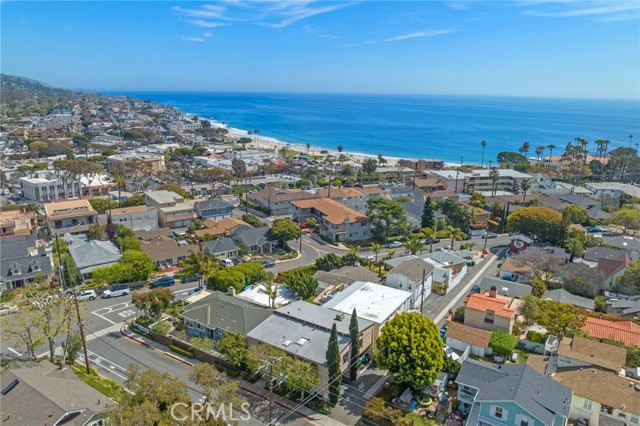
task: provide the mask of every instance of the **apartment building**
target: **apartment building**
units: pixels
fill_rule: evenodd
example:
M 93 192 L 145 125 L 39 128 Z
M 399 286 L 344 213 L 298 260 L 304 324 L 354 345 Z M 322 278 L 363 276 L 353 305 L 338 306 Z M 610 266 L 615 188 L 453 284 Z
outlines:
M 44 204 L 47 225 L 52 235 L 65 233 L 74 234 L 85 233 L 89 231 L 89 226 L 97 222 L 98 213 L 93 209 L 87 200 L 71 200 L 62 202 Z
M 117 168 L 123 171 L 126 178 L 129 179 L 137 173 L 134 166 L 141 163 L 147 170 L 147 174 L 154 175 L 164 171 L 166 168 L 164 155 L 160 154 L 136 152 L 130 152 L 111 156 L 107 158 L 107 169 L 111 171 Z
M 296 201 L 291 202 L 294 208 L 294 219 L 301 223 L 305 222 L 309 217 L 313 217 L 317 220 L 319 228 L 319 234 L 335 242 L 356 241 L 367 240 L 371 238 L 371 220 L 366 216 L 331 199 L 324 198 L 320 199 L 316 199 Z
M 158 191 L 149 191 L 144 194 L 145 204 L 150 207 L 156 207 L 158 214 L 158 222 L 160 227 L 173 228 L 187 227 L 196 217 L 195 209 L 193 204 L 188 204 L 184 202 L 184 198 L 175 192 L 164 190 Z

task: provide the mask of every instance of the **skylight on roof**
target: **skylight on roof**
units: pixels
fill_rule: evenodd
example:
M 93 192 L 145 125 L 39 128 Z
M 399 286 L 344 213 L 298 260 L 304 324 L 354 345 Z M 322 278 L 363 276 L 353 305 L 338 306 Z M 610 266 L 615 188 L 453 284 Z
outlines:
M 302 346 L 309 341 L 309 339 L 302 337 L 296 341 L 296 344 Z

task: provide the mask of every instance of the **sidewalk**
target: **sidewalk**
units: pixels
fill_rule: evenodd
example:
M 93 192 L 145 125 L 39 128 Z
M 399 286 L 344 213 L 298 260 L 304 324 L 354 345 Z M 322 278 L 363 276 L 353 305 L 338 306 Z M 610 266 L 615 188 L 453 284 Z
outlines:
M 317 413 L 308 407 L 302 406 L 299 407 L 297 403 L 274 393 L 273 398 L 274 403 L 280 407 L 297 415 L 305 418 L 311 424 L 323 426 L 347 426 L 328 417 Z M 179 354 L 171 352 L 168 348 L 129 329 L 128 324 L 123 324 L 120 328 L 120 333 L 125 337 L 139 344 L 162 353 L 166 356 L 170 357 L 188 366 L 192 366 L 200 361 L 188 358 Z M 264 382 L 259 380 L 257 383 L 251 383 L 244 380 L 239 380 L 239 388 L 244 391 L 260 398 L 267 400 L 269 392 L 264 387 Z

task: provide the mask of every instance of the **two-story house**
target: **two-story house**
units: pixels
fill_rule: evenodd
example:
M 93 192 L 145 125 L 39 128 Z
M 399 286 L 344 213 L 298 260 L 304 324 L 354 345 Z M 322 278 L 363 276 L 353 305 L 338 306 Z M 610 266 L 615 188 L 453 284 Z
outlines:
M 360 213 L 365 214 L 367 210 L 367 203 L 368 197 L 361 191 L 355 188 L 345 187 L 331 187 L 326 188 L 322 188 L 317 191 L 318 197 L 331 199 L 337 202 Z
M 290 215 L 294 214 L 294 209 L 292 205 L 294 201 L 314 199 L 318 197 L 315 193 L 306 191 L 293 191 L 286 189 L 282 189 L 269 187 L 260 191 L 247 195 L 248 200 L 259 205 L 264 208 L 268 209 L 275 216 Z
M 516 317 L 516 313 L 515 309 L 511 307 L 512 300 L 497 296 L 497 291 L 495 287 L 491 287 L 488 295 L 473 293 L 465 300 L 464 324 L 473 327 L 485 330 L 498 331 L 504 332 L 510 334 L 512 330 Z
M 467 359 L 463 363 L 457 377 L 459 408 L 462 412 L 467 413 L 466 426 L 565 426 L 569 418 L 573 394 L 571 388 L 556 382 L 525 364 L 513 364 L 496 366 Z
M 158 213 L 156 208 L 143 205 L 141 206 L 136 206 L 113 209 L 100 216 L 100 223 L 108 223 L 109 219 L 117 225 L 122 225 L 134 231 L 158 229 Z
M 434 267 L 432 264 L 420 258 L 415 258 L 402 263 L 387 273 L 386 278 L 386 286 L 397 289 L 411 292 L 411 309 L 419 308 L 422 301 L 428 297 L 431 293 L 432 281 L 432 274 Z
M 370 218 L 331 199 L 323 198 L 324 199 L 295 201 L 291 203 L 294 207 L 294 219 L 301 223 L 305 222 L 308 218 L 313 217 L 317 220 L 320 235 L 333 241 L 339 242 L 369 240 L 371 237 L 371 222 Z
M 199 217 L 204 220 L 208 219 L 219 220 L 227 218 L 231 218 L 234 205 L 228 202 L 221 200 L 209 200 L 205 201 L 195 202 L 195 210 Z
M 346 373 L 349 369 L 351 357 L 351 340 L 349 326 L 351 319 L 351 313 L 343 313 L 302 301 L 297 301 L 278 309 L 264 321 L 247 334 L 247 340 L 249 347 L 262 343 L 278 348 L 293 357 L 310 362 L 316 367 L 319 375 L 319 381 L 316 391 L 326 397 L 328 393 L 328 383 L 327 348 L 333 325 L 335 325 L 338 333 L 338 343 L 342 373 Z M 373 323 L 358 314 L 358 325 L 360 337 L 360 352 L 363 354 L 369 351 L 374 342 Z
M 156 208 L 158 212 L 159 227 L 176 228 L 187 227 L 194 220 L 195 216 L 194 206 L 184 202 L 184 198 L 175 192 L 164 190 L 158 191 L 149 191 L 144 194 L 144 201 L 147 206 Z
M 44 204 L 46 219 L 51 235 L 68 233 L 75 234 L 86 233 L 91 225 L 97 222 L 98 213 L 93 209 L 88 200 L 72 200 L 61 202 Z

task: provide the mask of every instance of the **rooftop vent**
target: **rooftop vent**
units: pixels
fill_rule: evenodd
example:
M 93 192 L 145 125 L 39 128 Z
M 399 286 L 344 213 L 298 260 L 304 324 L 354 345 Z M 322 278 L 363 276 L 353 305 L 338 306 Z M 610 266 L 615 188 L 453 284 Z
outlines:
M 288 347 L 292 342 L 293 341 L 287 340 L 286 340 L 283 342 L 283 346 Z

